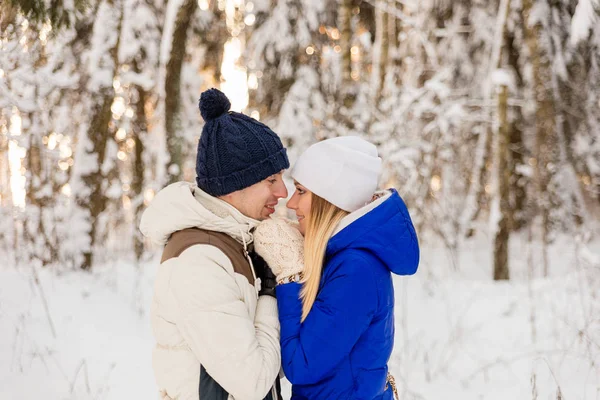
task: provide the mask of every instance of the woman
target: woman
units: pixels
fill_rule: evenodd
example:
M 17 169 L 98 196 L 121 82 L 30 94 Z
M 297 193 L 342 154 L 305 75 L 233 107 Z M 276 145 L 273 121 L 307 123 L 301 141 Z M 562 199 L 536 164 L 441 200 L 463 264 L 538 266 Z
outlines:
M 316 143 L 300 156 L 292 172 L 296 190 L 286 206 L 296 212 L 299 224 L 273 219 L 264 222 L 255 230 L 255 250 L 265 259 L 277 277 L 278 285 L 276 291 L 281 329 L 282 367 L 292 386 L 292 400 L 309 399 L 393 399 L 393 379 L 388 373 L 387 363 L 392 352 L 394 335 L 394 295 L 391 273 L 409 275 L 416 272 L 419 259 L 418 241 L 406 206 L 395 190 L 375 194 L 381 168 L 381 160 L 374 145 L 356 137 L 340 137 Z

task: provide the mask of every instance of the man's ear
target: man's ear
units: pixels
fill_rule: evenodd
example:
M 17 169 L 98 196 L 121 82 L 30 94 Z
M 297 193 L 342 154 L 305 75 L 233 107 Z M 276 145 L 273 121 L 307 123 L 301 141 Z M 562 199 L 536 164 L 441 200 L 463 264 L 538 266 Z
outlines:
M 235 197 L 234 193 L 236 192 L 234 192 L 221 196 L 217 197 L 220 199 L 235 207 Z

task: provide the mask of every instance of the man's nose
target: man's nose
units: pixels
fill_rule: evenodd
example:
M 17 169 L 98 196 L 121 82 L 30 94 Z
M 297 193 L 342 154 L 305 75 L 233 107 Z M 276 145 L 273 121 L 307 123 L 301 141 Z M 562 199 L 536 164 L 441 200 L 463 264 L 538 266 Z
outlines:
M 286 187 L 283 181 L 279 182 L 275 191 L 274 190 L 274 194 L 278 199 L 282 198 L 286 198 L 288 196 L 288 192 Z

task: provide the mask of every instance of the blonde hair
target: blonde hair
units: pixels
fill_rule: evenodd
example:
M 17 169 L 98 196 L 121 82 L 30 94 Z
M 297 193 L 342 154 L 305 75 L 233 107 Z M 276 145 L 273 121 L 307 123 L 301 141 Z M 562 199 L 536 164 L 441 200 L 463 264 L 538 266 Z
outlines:
M 300 295 L 303 304 L 302 311 L 302 322 L 306 319 L 316 299 L 320 283 L 326 248 L 328 242 L 338 224 L 348 213 L 322 198 L 310 192 L 312 198 L 305 238 L 305 265 L 302 282 L 303 286 Z

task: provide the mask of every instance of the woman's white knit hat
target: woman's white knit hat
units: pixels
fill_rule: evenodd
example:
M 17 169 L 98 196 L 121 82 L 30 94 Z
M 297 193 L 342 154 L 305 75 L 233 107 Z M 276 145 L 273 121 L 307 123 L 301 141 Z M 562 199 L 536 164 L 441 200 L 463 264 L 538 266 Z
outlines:
M 382 161 L 378 154 L 376 146 L 361 138 L 354 136 L 345 136 L 324 140 L 311 146 L 301 154 L 292 170 L 291 174 L 294 179 L 309 190 L 345 211 L 352 212 L 369 203 L 377 187 L 382 167 Z

